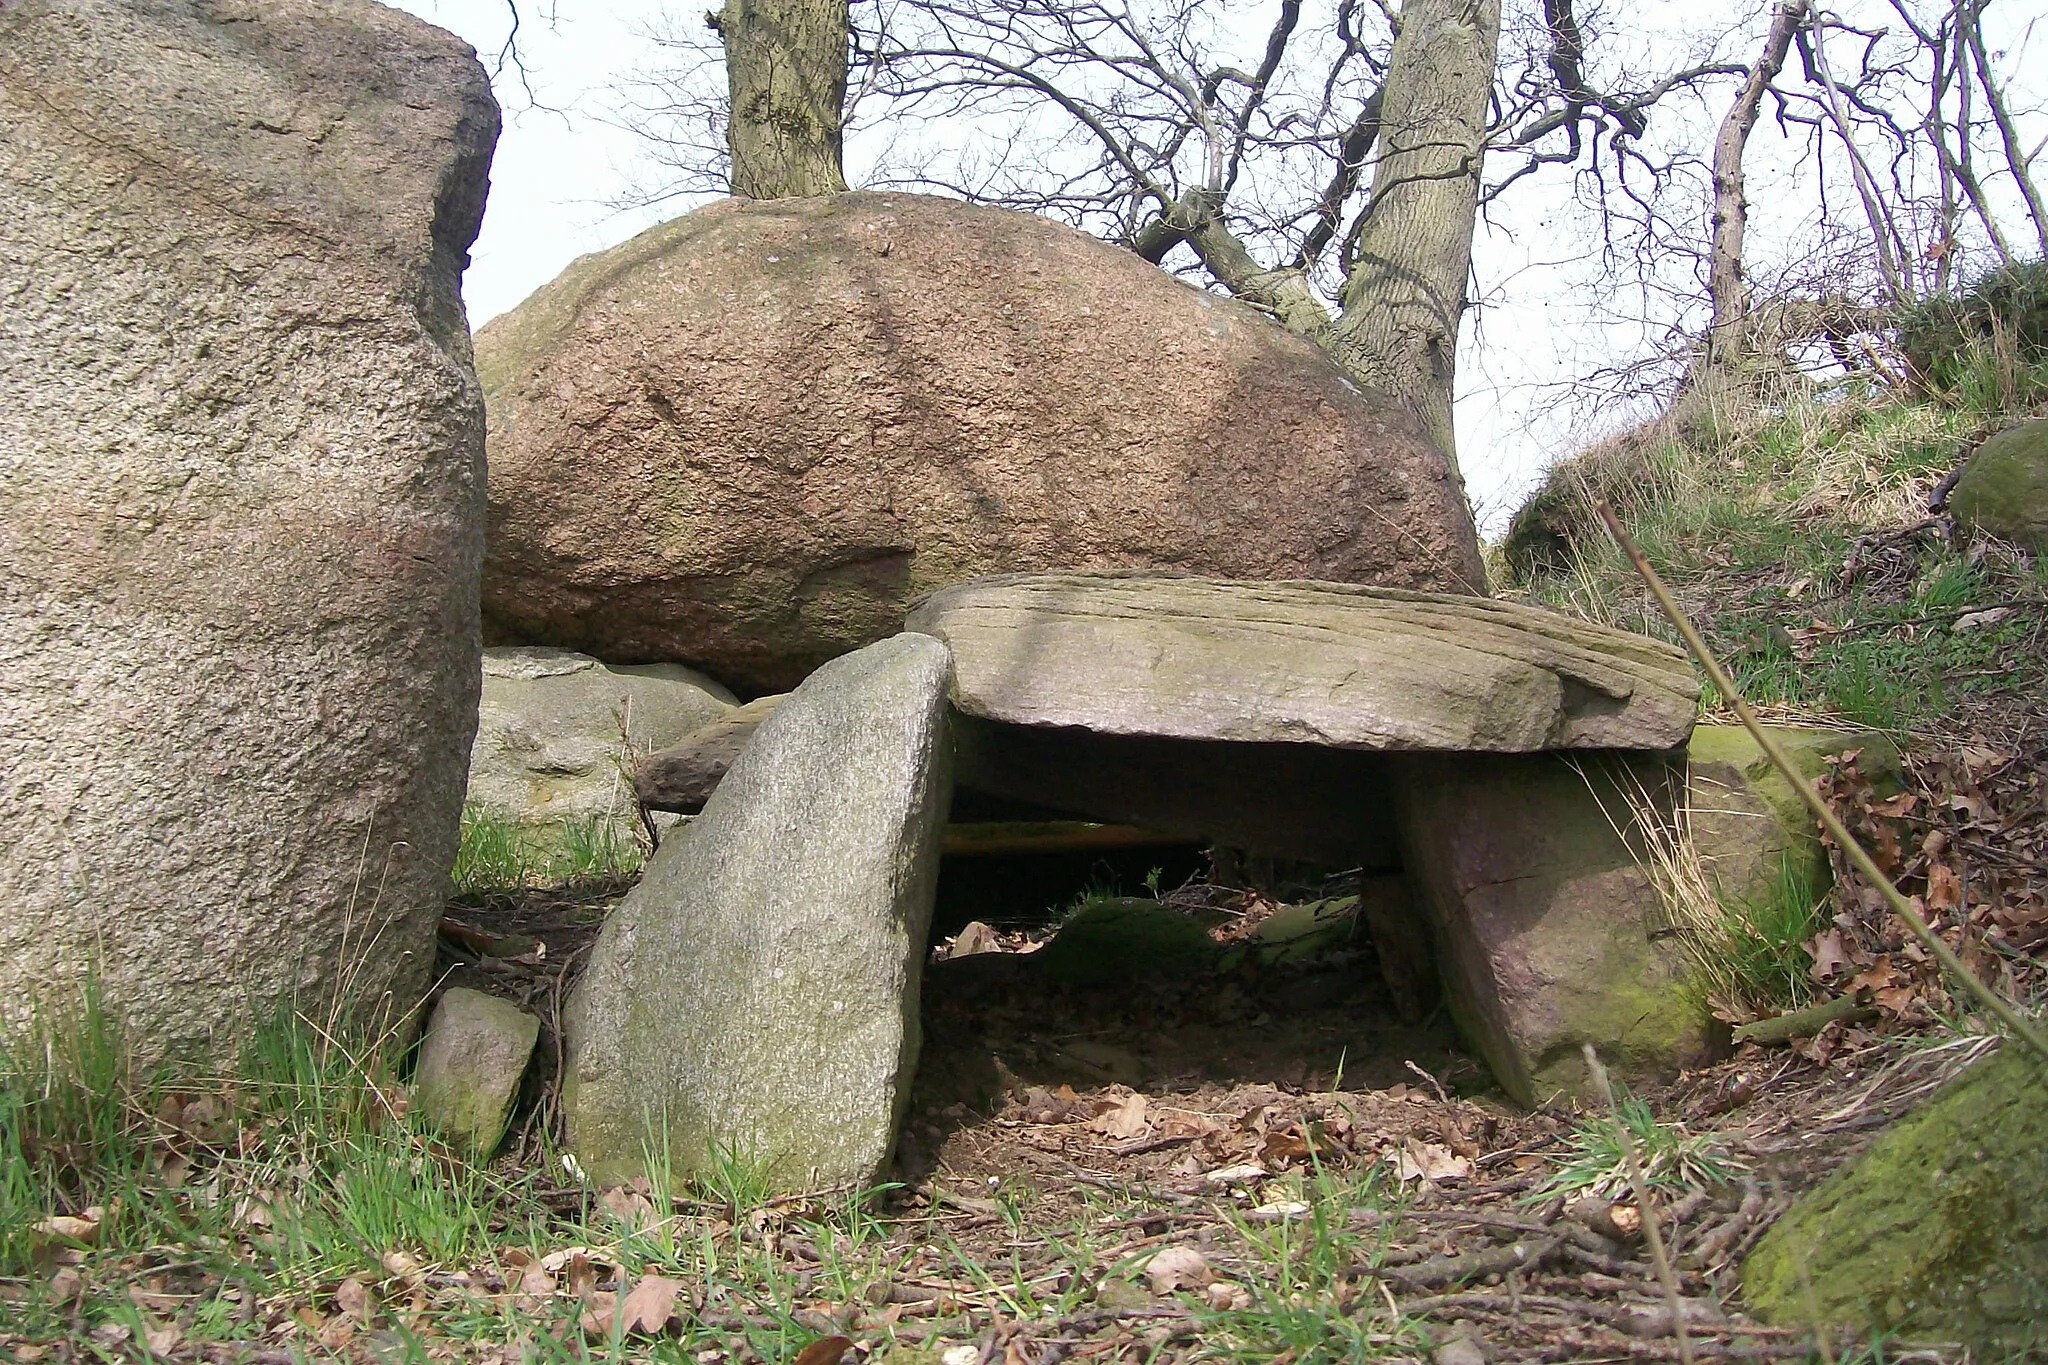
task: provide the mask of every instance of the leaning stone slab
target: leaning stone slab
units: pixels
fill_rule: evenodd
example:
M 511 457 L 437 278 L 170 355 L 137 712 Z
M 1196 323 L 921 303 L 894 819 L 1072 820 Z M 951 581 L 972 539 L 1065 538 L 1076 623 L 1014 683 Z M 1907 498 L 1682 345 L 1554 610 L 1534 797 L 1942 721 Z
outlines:
M 1661 642 L 1522 606 L 1480 598 L 1311 582 L 1266 583 L 1134 573 L 993 575 L 934 592 L 912 610 L 907 627 L 947 641 L 955 656 L 955 703 L 966 716 L 1017 725 L 1193 740 L 1301 742 L 1349 749 L 1517 752 L 1572 748 L 1668 749 L 1684 742 L 1692 727 L 1699 690 L 1683 654 Z
M 951 662 L 943 644 L 905 633 L 835 660 L 816 671 L 766 719 L 696 819 L 662 845 L 636 888 L 609 919 L 567 1013 L 564 1103 L 573 1147 L 590 1176 L 603 1183 L 642 1172 L 649 1152 L 662 1152 L 680 1173 L 702 1171 L 716 1149 L 757 1168 L 788 1189 L 869 1183 L 890 1155 L 917 1058 L 919 986 L 951 779 L 946 697 Z
M 2018 1041 L 2011 1041 L 1886 1132 L 1841 1170 L 1795 1202 L 1755 1247 L 1742 1265 L 1742 1288 L 1750 1306 L 1768 1322 L 1804 1328 L 1843 1323 L 1866 1332 L 1960 1341 L 1986 1360 L 2036 1360 L 2048 1346 L 2048 1120 L 2048 1069 Z
M 423 1041 L 414 1084 L 414 1108 L 445 1137 L 483 1158 L 493 1153 L 502 1140 L 513 1103 L 531 1057 L 541 1027 L 538 1018 L 497 997 L 460 987 L 447 990 L 434 1010 Z
M 1580 1089 L 1585 1079 L 1580 1046 L 1592 1042 L 1608 1066 L 1627 1078 L 1666 1077 L 1709 1058 L 1713 1035 L 1703 1004 L 1684 979 L 1684 964 L 1660 896 L 1619 831 L 1629 828 L 1631 796 L 1643 791 L 1667 803 L 1675 776 L 1658 757 L 1623 755 L 1471 755 L 1399 755 L 1390 761 L 1400 820 L 1404 864 L 1429 915 L 1441 977 L 1455 1021 L 1513 1099 L 1525 1106 Z
M 454 854 L 477 697 L 484 514 L 483 410 L 460 293 L 500 117 L 469 45 L 406 14 L 363 0 L 33 0 L 0 5 L 0 680 L 0 1015 L 73 1004 L 88 970 L 134 1044 L 147 1052 L 223 1056 L 283 1005 L 323 1018 L 339 994 L 370 1014 L 413 1007 L 425 988 Z
M 736 709 L 733 695 L 707 677 L 677 664 L 613 666 L 565 649 L 514 646 L 485 649 L 478 731 L 471 755 L 467 800 L 503 818 L 529 824 L 637 814 L 630 769 L 633 756 L 666 747 Z

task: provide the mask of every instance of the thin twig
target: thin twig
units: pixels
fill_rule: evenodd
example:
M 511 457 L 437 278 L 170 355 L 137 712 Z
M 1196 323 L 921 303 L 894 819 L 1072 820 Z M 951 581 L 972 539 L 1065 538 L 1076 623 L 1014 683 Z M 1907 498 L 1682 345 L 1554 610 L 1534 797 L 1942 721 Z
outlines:
M 1686 1326 L 1684 1297 L 1664 1245 L 1658 1217 L 1650 1198 L 1650 1190 L 1635 1147 L 1634 1137 L 1620 1111 L 1606 1071 L 1591 1043 L 1582 1044 L 1584 1058 L 1599 1091 L 1607 1104 L 1636 1202 L 1641 1226 L 1671 1313 L 1673 1331 L 1682 1365 L 1693 1365 L 1693 1355 Z

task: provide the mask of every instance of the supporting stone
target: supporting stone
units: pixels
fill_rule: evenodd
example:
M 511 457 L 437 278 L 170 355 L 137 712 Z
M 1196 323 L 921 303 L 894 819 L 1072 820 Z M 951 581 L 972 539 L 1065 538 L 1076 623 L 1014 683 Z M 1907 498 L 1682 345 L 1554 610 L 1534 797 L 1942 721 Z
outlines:
M 1514 1100 L 1527 1106 L 1578 1089 L 1585 1080 L 1580 1045 L 1592 1042 L 1609 1067 L 1625 1077 L 1669 1075 L 1710 1055 L 1712 1031 L 1703 1007 L 1684 981 L 1684 965 L 1661 899 L 1620 832 L 1630 824 L 1629 800 L 1639 792 L 1668 803 L 1672 774 L 1663 759 L 1634 755 L 1529 755 L 1415 754 L 1390 757 L 1405 865 L 1430 920 L 1443 984 L 1459 1028 Z
M 628 767 L 636 755 L 665 748 L 736 710 L 733 695 L 707 677 L 676 664 L 613 666 L 571 651 L 544 647 L 510 646 L 485 650 L 478 731 L 471 755 L 467 800 L 499 817 L 524 824 L 549 824 L 594 818 L 637 820 L 638 809 Z
M 883 1169 L 908 1093 L 918 1051 L 919 989 L 951 777 L 945 696 L 951 664 L 945 647 L 928 637 L 905 633 L 817 669 L 762 725 L 695 821 L 665 842 L 635 889 L 609 919 L 567 1013 L 568 1067 L 563 1098 L 571 1141 L 586 1170 L 600 1183 L 625 1179 L 664 1157 L 678 1173 L 704 1172 L 715 1161 L 742 1162 L 786 1190 L 867 1184 Z
M 1735 905 L 1765 903 L 1780 893 L 1788 876 L 1802 892 L 1817 898 L 1829 883 L 1830 869 L 1814 815 L 1744 727 L 1738 725 L 1700 725 L 1688 743 L 1687 824 L 1710 883 L 1726 904 Z M 1855 751 L 1859 769 L 1881 790 L 1895 789 L 1900 777 L 1900 756 L 1892 741 L 1878 732 L 1775 726 L 1770 731 L 1808 783 L 1824 775 L 1830 759 Z

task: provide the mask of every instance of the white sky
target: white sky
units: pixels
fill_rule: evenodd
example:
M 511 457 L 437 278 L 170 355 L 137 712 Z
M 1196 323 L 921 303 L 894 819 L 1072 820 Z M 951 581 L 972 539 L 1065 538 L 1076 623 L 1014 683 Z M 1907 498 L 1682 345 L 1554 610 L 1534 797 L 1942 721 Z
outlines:
M 581 254 L 602 250 L 682 211 L 684 203 L 621 211 L 612 206 L 654 179 L 640 139 L 612 116 L 619 77 L 653 60 L 645 31 L 662 17 L 664 0 L 562 3 L 549 23 L 538 12 L 548 0 L 522 0 L 521 47 L 533 100 L 508 68 L 497 81 L 507 123 L 495 157 L 487 211 L 464 286 L 471 322 L 478 326 L 517 304 Z M 1623 422 L 1626 412 L 1554 412 L 1542 398 L 1592 366 L 1636 354 L 1655 337 L 1599 317 L 1608 299 L 1590 295 L 1583 260 L 1589 246 L 1584 218 L 1565 211 L 1564 190 L 1556 185 L 1507 200 L 1502 217 L 1475 237 L 1475 269 L 1484 306 L 1469 315 L 1461 348 L 1457 418 L 1460 462 L 1483 529 L 1496 535 L 1548 461 Z M 491 68 L 509 27 L 506 0 L 390 0 L 472 42 Z M 1772 213 L 1767 166 L 1752 165 L 1752 249 L 1761 253 L 1813 220 L 1808 212 Z M 1624 0 L 1632 30 L 1653 35 L 1698 18 L 1698 0 Z M 1769 162 L 1774 134 L 1767 120 L 1752 143 L 1751 160 Z M 1721 113 L 1717 107 L 1692 113 L 1704 137 Z M 2033 14 L 2014 15 L 2030 31 Z M 2034 0 L 2007 9 L 2032 10 Z

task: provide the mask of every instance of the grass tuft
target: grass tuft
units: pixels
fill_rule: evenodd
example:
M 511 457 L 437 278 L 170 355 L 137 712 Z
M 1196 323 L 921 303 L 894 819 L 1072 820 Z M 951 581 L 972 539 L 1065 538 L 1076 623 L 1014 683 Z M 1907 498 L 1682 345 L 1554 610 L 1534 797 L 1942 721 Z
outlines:
M 1580 1121 L 1566 1140 L 1569 1155 L 1563 1165 L 1527 1197 L 1529 1203 L 1539 1203 L 1558 1195 L 1590 1194 L 1604 1198 L 1615 1198 L 1629 1189 L 1622 1133 L 1632 1139 L 1649 1189 L 1668 1191 L 1727 1185 L 1737 1178 L 1740 1168 L 1719 1138 L 1711 1134 L 1692 1134 L 1679 1125 L 1659 1123 L 1647 1103 L 1616 1085 L 1614 1115 L 1598 1114 Z
M 464 809 L 453 879 L 457 895 L 472 895 L 495 890 L 509 890 L 632 876 L 643 866 L 647 850 L 636 831 L 621 822 L 598 814 L 546 825 L 520 824 L 474 804 Z

